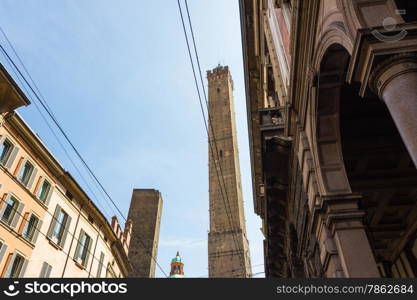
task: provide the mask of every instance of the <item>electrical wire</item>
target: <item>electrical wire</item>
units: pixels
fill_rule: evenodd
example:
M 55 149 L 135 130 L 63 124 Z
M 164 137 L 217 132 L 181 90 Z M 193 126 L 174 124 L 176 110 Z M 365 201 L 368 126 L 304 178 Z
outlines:
M 116 204 L 102 184 L 76 148 L 53 114 L 48 108 L 48 106 L 45 100 L 45 104 L 28 81 L 19 68 L 1 44 L 0 43 L 0 48 L 4 54 L 11 63 L 16 70 L 39 102 L 50 117 L 69 144 L 73 150 L 77 155 L 83 164 L 91 175 L 114 206 L 122 218 L 127 222 L 127 219 L 120 210 Z M 145 250 L 151 257 L 154 261 L 163 274 L 168 277 L 166 273 L 146 246 L 140 237 L 138 237 L 139 242 L 141 243 Z M 7 37 L 7 36 L 2 29 L 3 34 Z M 26 72 L 28 70 L 25 68 Z
M 225 206 L 225 210 L 228 217 L 229 225 L 233 228 L 233 218 L 229 214 L 228 208 L 228 204 L 224 198 L 223 190 L 222 189 L 222 185 L 220 181 L 220 177 L 217 169 L 216 160 L 214 156 L 214 152 L 212 142 L 210 139 L 210 132 L 208 127 L 204 109 L 203 106 L 199 87 L 193 60 L 190 48 L 190 46 L 186 29 L 183 15 L 181 5 L 179 0 L 177 0 L 179 10 L 182 24 L 186 41 L 189 56 L 194 78 L 194 80 L 196 87 L 204 123 L 209 142 L 210 151 L 212 156 L 212 158 L 215 164 L 216 175 L 219 182 L 220 189 L 222 198 Z M 247 271 L 244 264 L 244 259 L 243 254 L 240 250 L 239 252 L 241 258 L 239 261 L 242 267 L 242 271 L 247 275 Z M 232 236 L 236 247 L 240 249 L 239 244 L 235 237 L 235 232 Z M 223 185 L 226 193 L 227 198 L 227 192 L 226 187 L 224 181 L 224 177 L 222 176 Z M 215 138 L 213 133 L 213 140 L 216 145 Z M 216 147 L 217 159 L 219 156 L 218 152 Z M 227 199 L 228 203 L 230 201 Z M 201 75 L 201 68 L 200 73 Z M 221 164 L 220 167 L 221 170 Z

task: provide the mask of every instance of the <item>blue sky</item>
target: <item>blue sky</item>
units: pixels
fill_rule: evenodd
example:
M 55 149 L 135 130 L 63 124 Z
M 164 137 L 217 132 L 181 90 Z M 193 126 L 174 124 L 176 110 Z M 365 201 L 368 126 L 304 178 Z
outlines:
M 161 191 L 164 201 L 158 257 L 159 264 L 168 272 L 170 260 L 179 249 L 185 263 L 186 277 L 207 277 L 208 187 L 208 150 L 207 139 L 195 89 L 176 1 L 100 0 L 0 0 L 0 23 L 24 61 L 62 126 L 123 212 L 127 214 L 133 188 L 154 188 Z M 214 68 L 218 63 L 229 65 L 233 76 L 240 158 L 247 224 L 254 273 L 262 271 L 263 255 L 260 219 L 254 214 L 250 172 L 250 165 L 245 100 L 238 0 L 189 0 L 200 60 L 203 71 Z M 79 181 L 86 191 L 92 194 L 55 140 L 33 104 L 18 110 L 62 163 Z M 113 214 L 90 180 L 88 182 L 97 198 L 92 197 L 107 217 Z M 0 42 L 6 45 L 1 35 Z M 163 276 L 158 269 L 157 276 Z

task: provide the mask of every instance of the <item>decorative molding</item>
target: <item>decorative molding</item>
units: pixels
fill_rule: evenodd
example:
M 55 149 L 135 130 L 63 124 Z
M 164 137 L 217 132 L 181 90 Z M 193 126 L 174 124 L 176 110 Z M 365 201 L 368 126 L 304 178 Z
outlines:
M 363 98 L 369 85 L 371 76 L 378 62 L 390 56 L 403 53 L 417 52 L 417 23 L 410 23 L 406 24 L 397 25 L 396 30 L 390 31 L 383 27 L 379 27 L 372 29 L 365 29 L 359 30 L 357 36 L 347 75 L 347 80 L 349 84 L 356 82 L 361 83 L 359 93 Z M 400 40 L 381 40 L 379 35 L 389 37 L 390 36 L 397 36 L 402 32 L 407 34 Z M 378 32 L 379 36 L 375 33 Z

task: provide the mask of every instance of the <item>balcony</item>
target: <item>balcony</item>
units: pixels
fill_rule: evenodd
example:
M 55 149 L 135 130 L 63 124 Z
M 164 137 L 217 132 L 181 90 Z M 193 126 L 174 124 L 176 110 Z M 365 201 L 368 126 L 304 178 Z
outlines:
M 284 118 L 283 113 L 284 108 L 280 107 L 273 107 L 269 108 L 259 109 L 260 117 L 260 130 L 263 131 L 275 130 L 284 128 Z

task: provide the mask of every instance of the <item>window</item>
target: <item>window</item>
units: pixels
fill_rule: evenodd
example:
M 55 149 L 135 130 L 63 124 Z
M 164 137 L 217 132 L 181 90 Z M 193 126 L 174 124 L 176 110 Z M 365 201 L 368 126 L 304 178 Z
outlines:
M 13 149 L 13 145 L 10 141 L 6 139 L 0 146 L 0 163 L 3 165 L 5 165 L 11 154 Z
M 16 278 L 23 277 L 26 268 L 27 262 L 27 260 L 21 255 L 17 253 L 14 253 L 13 255 L 10 263 L 5 277 L 8 278 Z
M 3 258 L 5 254 L 7 249 L 7 245 L 5 244 L 4 243 L 1 239 L 0 241 L 0 263 L 1 263 Z
M 58 204 L 55 210 L 53 218 L 47 235 L 52 242 L 61 247 L 64 247 L 65 242 L 71 221 L 71 218 Z
M 30 242 L 35 243 L 40 230 L 41 224 L 41 222 L 38 217 L 33 214 L 31 214 L 28 220 L 22 233 L 22 235 L 26 240 Z
M 74 258 L 76 262 L 77 262 L 84 267 L 86 267 L 87 266 L 92 242 L 92 239 L 81 229 L 80 235 L 78 240 L 78 244 L 76 249 Z
M 28 161 L 26 161 L 24 165 L 20 171 L 20 173 L 18 177 L 19 181 L 25 185 L 26 186 L 28 186 L 29 182 L 30 179 L 34 170 L 34 166 Z
M 42 183 L 41 187 L 39 190 L 38 195 L 38 199 L 44 203 L 46 203 L 50 193 L 52 185 L 46 180 L 45 179 Z
M 1 221 L 7 224 L 7 225 L 11 225 L 12 222 L 15 217 L 19 217 L 15 215 L 17 211 L 19 206 L 19 202 L 15 197 L 11 196 L 9 197 L 8 197 L 4 205 L 3 211 L 1 217 Z
M 102 272 L 104 265 L 104 254 L 102 251 L 100 255 L 97 271 L 97 275 L 96 276 L 97 278 L 101 278 L 102 274 Z
M 0 141 L 0 164 L 9 169 L 12 165 L 16 157 L 19 150 L 19 148 L 15 146 L 14 145 L 8 138 L 3 137 Z
M 106 273 L 106 278 L 116 278 L 116 275 L 110 263 L 108 263 Z
M 39 278 L 49 278 L 51 273 L 52 268 L 51 264 L 50 266 L 47 262 L 44 262 L 42 266 L 41 272 L 40 273 Z

